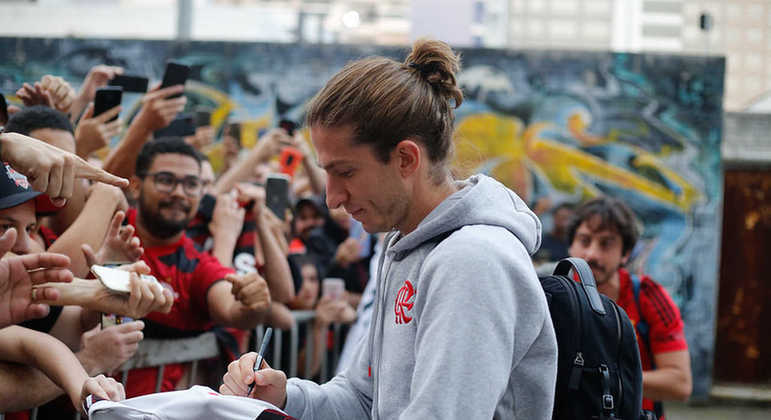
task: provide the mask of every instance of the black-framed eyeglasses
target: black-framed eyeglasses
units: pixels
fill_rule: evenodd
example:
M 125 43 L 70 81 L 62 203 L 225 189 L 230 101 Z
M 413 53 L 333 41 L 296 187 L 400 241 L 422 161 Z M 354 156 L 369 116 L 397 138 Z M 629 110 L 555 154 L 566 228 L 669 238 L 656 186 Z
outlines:
M 199 177 L 191 175 L 179 178 L 171 172 L 163 171 L 145 174 L 143 178 L 151 176 L 155 189 L 162 193 L 169 194 L 176 188 L 178 184 L 181 184 L 186 195 L 195 197 L 201 195 L 203 186 L 203 182 Z

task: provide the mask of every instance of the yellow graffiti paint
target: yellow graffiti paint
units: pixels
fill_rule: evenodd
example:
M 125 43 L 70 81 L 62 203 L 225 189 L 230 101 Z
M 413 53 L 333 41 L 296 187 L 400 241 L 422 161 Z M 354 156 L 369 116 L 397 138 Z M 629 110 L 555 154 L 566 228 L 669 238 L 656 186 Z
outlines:
M 525 127 L 519 118 L 502 116 L 490 113 L 481 113 L 464 118 L 458 125 L 456 136 L 456 158 L 453 166 L 460 177 L 479 171 L 486 171 L 527 199 L 530 195 L 531 171 L 537 171 L 545 176 L 556 190 L 589 198 L 600 193 L 586 178 L 591 178 L 637 192 L 653 200 L 676 207 L 682 211 L 689 211 L 694 204 L 703 198 L 703 194 L 654 155 L 635 147 L 636 156 L 631 165 L 641 170 L 649 168 L 659 174 L 668 184 L 663 184 L 631 170 L 615 166 L 602 159 L 576 148 L 539 136 L 544 130 L 554 128 L 553 124 L 546 122 L 538 122 Z M 587 125 L 579 113 L 569 118 L 570 132 L 582 138 L 575 139 L 584 144 L 597 144 L 617 141 L 615 134 L 608 137 L 593 136 L 589 137 L 582 135 Z
M 216 105 L 212 111 L 211 124 L 215 129 L 219 129 L 226 121 L 227 117 L 233 110 L 238 108 L 238 104 L 234 101 L 226 94 L 216 89 L 196 81 L 188 81 L 185 93 L 194 94 L 205 98 L 210 101 L 215 103 Z

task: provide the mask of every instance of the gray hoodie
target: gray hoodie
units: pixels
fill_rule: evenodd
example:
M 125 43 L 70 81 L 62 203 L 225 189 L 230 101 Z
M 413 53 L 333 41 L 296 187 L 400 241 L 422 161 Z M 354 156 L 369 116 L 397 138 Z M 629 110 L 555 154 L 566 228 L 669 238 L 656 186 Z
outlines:
M 557 345 L 545 297 L 530 259 L 540 245 L 541 227 L 539 220 L 516 194 L 489 176 L 478 175 L 459 183 L 463 188 L 443 201 L 408 235 L 391 234 L 386 240 L 387 248 L 380 262 L 375 308 L 367 342 L 363 342 L 350 368 L 324 385 L 293 378 L 288 381 L 286 412 L 299 419 L 547 419 L 551 417 L 556 377 Z

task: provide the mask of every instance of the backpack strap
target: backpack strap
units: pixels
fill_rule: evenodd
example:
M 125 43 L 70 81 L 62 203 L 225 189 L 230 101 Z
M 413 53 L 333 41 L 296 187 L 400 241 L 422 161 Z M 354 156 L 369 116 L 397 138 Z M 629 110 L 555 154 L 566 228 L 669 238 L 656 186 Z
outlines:
M 561 259 L 554 270 L 554 275 L 568 276 L 571 268 L 577 273 L 582 287 L 587 297 L 593 311 L 600 315 L 605 315 L 606 313 L 591 270 L 587 263 L 583 259 L 572 257 Z
M 600 364 L 599 369 L 601 383 L 603 392 L 601 398 L 601 407 L 602 409 L 600 417 L 601 420 L 616 420 L 615 411 L 615 405 L 613 396 L 611 392 L 611 380 L 608 366 L 604 364 Z
M 650 331 L 650 327 L 643 315 L 640 303 L 640 297 L 641 281 L 640 277 L 634 274 L 630 273 L 630 279 L 632 283 L 635 303 L 639 317 L 639 321 L 637 322 L 636 327 L 641 339 L 643 340 L 643 344 L 646 348 L 651 357 L 651 362 L 655 369 L 655 364 L 652 359 L 652 355 L 650 349 L 650 340 L 649 335 Z

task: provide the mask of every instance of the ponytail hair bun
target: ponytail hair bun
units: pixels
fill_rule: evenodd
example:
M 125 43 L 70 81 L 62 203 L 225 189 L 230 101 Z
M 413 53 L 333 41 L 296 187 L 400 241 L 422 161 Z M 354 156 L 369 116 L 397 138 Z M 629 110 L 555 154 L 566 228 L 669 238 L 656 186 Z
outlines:
M 442 41 L 426 39 L 419 39 L 414 43 L 411 51 L 405 60 L 404 64 L 437 90 L 446 99 L 453 99 L 455 109 L 463 102 L 463 94 L 457 83 L 456 74 L 460 68 L 460 55 L 453 52 L 449 45 Z

